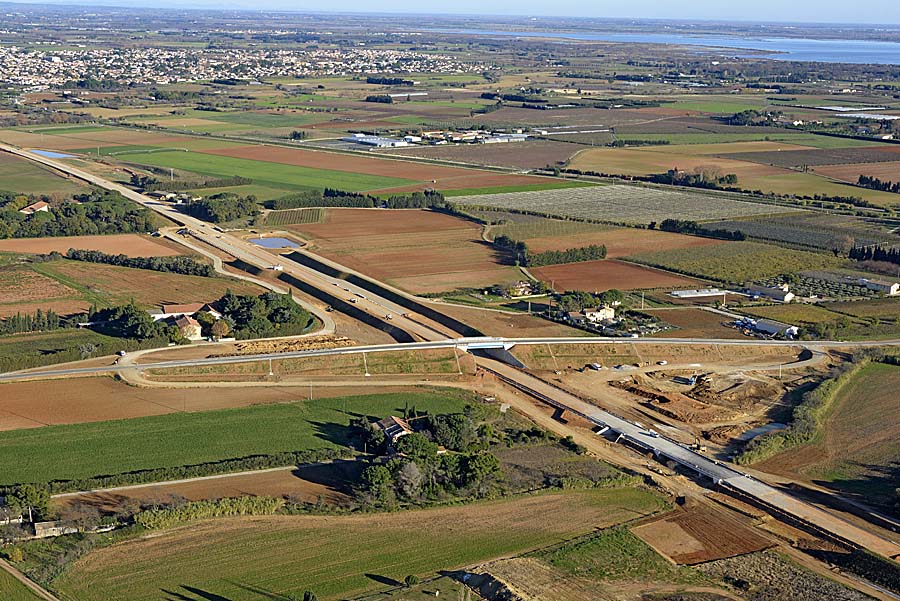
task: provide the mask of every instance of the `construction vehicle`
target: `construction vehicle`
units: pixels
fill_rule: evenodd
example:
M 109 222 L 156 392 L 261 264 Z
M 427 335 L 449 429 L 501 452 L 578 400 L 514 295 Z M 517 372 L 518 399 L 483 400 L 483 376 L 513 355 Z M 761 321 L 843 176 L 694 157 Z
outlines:
M 707 447 L 703 444 L 701 442 L 699 438 L 695 438 L 695 441 L 688 447 L 692 450 L 696 452 L 703 453 L 707 452 Z

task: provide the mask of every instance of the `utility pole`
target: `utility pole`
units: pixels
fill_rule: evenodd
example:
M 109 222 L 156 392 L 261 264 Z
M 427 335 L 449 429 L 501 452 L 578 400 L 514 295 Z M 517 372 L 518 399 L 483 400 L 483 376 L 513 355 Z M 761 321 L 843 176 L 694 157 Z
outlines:
M 275 375 L 274 374 L 272 364 L 272 359 L 270 358 L 268 359 L 269 363 L 269 374 L 267 374 L 271 377 Z
M 642 290 L 641 295 L 641 310 L 645 309 L 644 308 L 644 293 Z

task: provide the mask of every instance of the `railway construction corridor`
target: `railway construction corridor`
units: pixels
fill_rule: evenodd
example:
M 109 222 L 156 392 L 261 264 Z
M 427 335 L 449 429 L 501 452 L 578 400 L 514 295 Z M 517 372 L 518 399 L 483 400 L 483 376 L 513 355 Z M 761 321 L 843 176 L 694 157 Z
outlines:
M 556 407 L 584 417 L 601 428 L 607 427 L 632 444 L 652 452 L 658 457 L 674 461 L 682 466 L 710 479 L 717 485 L 769 508 L 773 513 L 788 517 L 850 544 L 890 558 L 900 555 L 900 546 L 849 523 L 844 520 L 784 493 L 773 487 L 748 476 L 728 465 L 708 458 L 682 445 L 638 425 L 599 408 L 536 377 L 498 361 L 479 357 L 476 361 L 480 367 L 494 374 L 508 384 Z

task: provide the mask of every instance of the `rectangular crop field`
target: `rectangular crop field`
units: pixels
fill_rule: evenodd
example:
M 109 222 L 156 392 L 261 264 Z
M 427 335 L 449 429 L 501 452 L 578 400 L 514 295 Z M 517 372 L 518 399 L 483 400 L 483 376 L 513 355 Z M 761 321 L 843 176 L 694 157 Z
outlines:
M 185 275 L 76 261 L 60 260 L 33 265 L 36 271 L 78 291 L 83 299 L 104 306 L 127 304 L 132 298 L 139 305 L 150 308 L 165 304 L 209 302 L 220 299 L 229 288 L 236 294 L 262 294 L 264 289 L 254 284 L 226 277 L 208 277 Z
M 15 430 L 0 433 L 0 470 L 4 484 L 83 478 L 136 470 L 179 466 L 248 456 L 298 450 L 344 447 L 350 440 L 349 424 L 355 413 L 381 418 L 403 412 L 406 403 L 422 412 L 437 413 L 459 412 L 471 397 L 466 391 L 444 390 L 314 400 L 194 413 L 161 415 L 131 419 Z
M 448 291 L 464 287 L 483 287 L 500 283 L 509 283 L 522 277 L 514 267 L 501 264 L 499 256 L 490 244 L 481 239 L 479 225 L 441 213 L 419 210 L 355 209 L 327 209 L 324 223 L 286 226 L 310 240 L 311 250 L 353 269 L 416 294 Z
M 320 223 L 324 218 L 324 210 L 321 208 L 308 208 L 306 209 L 298 209 L 278 210 L 267 213 L 264 222 L 266 226 L 273 226 Z
M 267 596 L 301 595 L 304 590 L 313 590 L 324 601 L 352 598 L 386 588 L 385 579 L 400 581 L 408 574 L 426 576 L 502 556 L 515 555 L 662 509 L 662 500 L 655 494 L 639 487 L 549 493 L 445 508 L 395 513 L 328 517 L 296 516 L 226 519 L 205 522 L 94 552 L 70 568 L 56 584 L 66 595 L 84 601 L 96 601 L 117 598 L 139 601 L 156 600 L 162 591 L 203 592 L 203 598 L 248 601 L 258 598 L 256 590 L 265 590 Z M 566 519 L 533 520 L 540 515 L 566 515 Z
M 887 227 L 848 216 L 836 215 L 808 211 L 787 216 L 778 216 L 722 221 L 708 224 L 709 228 L 741 231 L 750 237 L 829 250 L 834 240 L 846 235 L 852 236 L 857 244 L 866 245 L 890 242 L 898 240 Z
M 35 254 L 46 254 L 54 251 L 65 254 L 69 248 L 81 250 L 95 250 L 110 254 L 123 254 L 133 257 L 152 257 L 173 256 L 184 254 L 178 246 L 173 243 L 160 239 L 138 234 L 118 234 L 108 235 L 32 238 L 24 238 L 0 240 L 0 252 Z
M 717 245 L 634 255 L 629 260 L 688 275 L 735 283 L 741 283 L 783 274 L 836 266 L 840 262 L 833 255 L 786 249 L 754 242 L 743 241 Z
M 755 203 L 734 200 L 717 195 L 616 184 L 564 190 L 556 190 L 468 196 L 455 201 L 462 205 L 476 207 L 480 206 L 538 212 L 548 215 L 621 223 L 645 224 L 654 221 L 659 222 L 667 218 L 675 218 L 700 221 L 785 212 L 776 207 Z
M 0 152 L 0 190 L 17 193 L 38 195 L 42 194 L 58 196 L 64 198 L 86 191 L 87 186 L 79 181 L 62 176 L 51 170 L 47 169 L 29 161 L 4 152 Z
M 862 318 L 893 318 L 900 321 L 900 298 L 893 297 L 881 299 L 852 302 L 845 302 L 829 304 L 826 307 L 834 311 Z
M 661 288 L 683 288 L 698 285 L 696 280 L 678 275 L 615 260 L 600 260 L 533 268 L 529 270 L 538 279 L 552 284 L 553 288 L 558 291 L 580 290 L 590 292 L 598 292 L 611 289 L 630 290 Z
M 726 316 L 710 312 L 700 308 L 689 308 L 646 310 L 647 314 L 657 317 L 676 328 L 659 334 L 660 337 L 688 338 L 733 339 L 745 338 L 739 331 L 724 324 L 730 320 Z
M 490 231 L 492 237 L 503 235 L 526 242 L 531 252 L 541 252 L 549 250 L 560 250 L 593 244 L 606 246 L 608 258 L 619 258 L 650 250 L 660 251 L 722 244 L 722 241 L 709 238 L 704 238 L 654 230 L 630 228 L 620 228 L 582 222 L 541 219 L 533 222 L 492 227 Z
M 409 185 L 416 183 L 410 178 L 404 178 L 373 175 L 362 172 L 342 171 L 325 168 L 306 167 L 267 161 L 263 152 L 257 154 L 257 159 L 222 156 L 200 152 L 186 152 L 170 151 L 150 154 L 126 155 L 126 159 L 141 164 L 182 170 L 209 176 L 222 177 L 240 176 L 252 179 L 254 184 L 286 190 L 286 191 L 330 187 L 350 191 L 365 191 Z

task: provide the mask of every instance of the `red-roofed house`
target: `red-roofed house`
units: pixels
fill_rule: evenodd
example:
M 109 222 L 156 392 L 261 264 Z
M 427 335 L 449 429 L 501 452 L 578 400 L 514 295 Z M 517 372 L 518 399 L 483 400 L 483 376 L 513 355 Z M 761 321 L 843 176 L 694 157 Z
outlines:
M 49 212 L 49 204 L 43 201 L 38 201 L 18 211 L 22 214 L 27 215 L 32 215 L 37 212 Z

